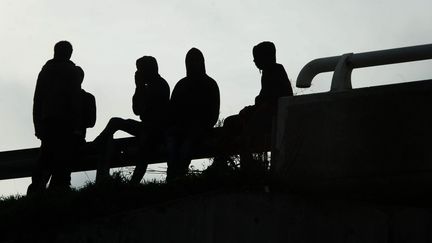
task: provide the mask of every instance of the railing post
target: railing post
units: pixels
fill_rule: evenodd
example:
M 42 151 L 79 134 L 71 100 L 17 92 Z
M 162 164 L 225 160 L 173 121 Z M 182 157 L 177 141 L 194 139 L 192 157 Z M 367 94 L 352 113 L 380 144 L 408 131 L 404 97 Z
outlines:
M 351 62 L 351 58 L 353 55 L 353 53 L 349 53 L 341 56 L 335 68 L 335 69 L 332 80 L 330 92 L 341 91 L 343 91 L 352 90 L 351 75 L 353 68 L 353 66 Z

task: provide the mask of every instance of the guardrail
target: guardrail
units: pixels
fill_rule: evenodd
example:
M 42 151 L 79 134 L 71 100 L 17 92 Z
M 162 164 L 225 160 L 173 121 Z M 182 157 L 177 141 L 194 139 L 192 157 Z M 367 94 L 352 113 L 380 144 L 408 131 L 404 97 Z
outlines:
M 360 53 L 356 54 L 350 53 L 337 56 L 316 59 L 306 64 L 299 73 L 296 84 L 297 88 L 310 88 L 313 78 L 320 73 L 334 71 L 331 84 L 330 92 L 339 91 L 343 91 L 352 89 L 351 80 L 351 73 L 354 68 L 360 68 L 384 65 L 432 59 L 432 44 L 425 44 L 427 45 L 422 45 L 384 50 Z
M 0 152 L 0 180 L 27 177 L 31 176 L 35 166 L 39 153 L 39 148 L 31 148 L 12 151 L 6 151 Z M 237 140 L 233 139 L 229 142 L 225 141 L 224 136 L 223 128 L 215 128 L 203 138 L 201 143 L 194 147 L 191 153 L 193 159 L 211 158 L 220 155 L 239 154 L 239 145 Z M 130 166 L 134 166 L 139 158 L 137 157 L 139 148 L 137 139 L 133 137 L 115 139 L 114 143 L 113 155 L 111 163 L 111 168 Z M 82 149 L 77 160 L 70 169 L 73 172 L 92 170 L 96 170 L 98 161 L 103 155 L 101 149 L 94 145 L 89 141 Z M 162 163 L 167 161 L 167 154 L 166 147 L 161 144 L 159 149 L 157 149 L 148 154 L 145 162 L 149 164 Z M 251 145 L 253 151 L 260 152 L 270 151 L 271 143 L 270 139 L 264 139 Z

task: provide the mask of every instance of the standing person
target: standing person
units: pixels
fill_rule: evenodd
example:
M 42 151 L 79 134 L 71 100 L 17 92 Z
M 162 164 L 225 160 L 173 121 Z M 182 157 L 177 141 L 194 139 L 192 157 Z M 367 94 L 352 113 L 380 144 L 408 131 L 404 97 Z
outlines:
M 79 128 L 81 107 L 80 98 L 81 87 L 80 82 L 77 78 L 77 72 L 75 64 L 70 60 L 72 53 L 72 45 L 67 41 L 59 41 L 54 48 L 54 58 L 48 61 L 43 67 L 39 74 L 34 95 L 33 114 L 33 119 L 36 137 L 41 140 L 41 150 L 37 165 L 32 177 L 32 182 L 28 189 L 27 194 L 31 194 L 44 191 L 51 175 L 51 180 L 49 185 L 49 189 L 62 191 L 70 189 L 70 166 L 76 154 L 82 136 Z
M 146 153 L 150 153 L 158 148 L 164 141 L 164 132 L 167 123 L 168 105 L 170 93 L 170 88 L 167 82 L 158 74 L 158 65 L 156 59 L 151 56 L 143 56 L 136 61 L 135 83 L 136 87 L 132 100 L 132 108 L 135 115 L 139 116 L 141 121 L 130 119 L 124 119 L 116 117 L 110 119 L 106 127 L 96 139 L 95 142 L 103 145 L 104 156 L 99 162 L 96 179 L 97 182 L 108 178 L 114 143 L 113 136 L 115 132 L 119 130 L 124 131 L 139 138 L 139 156 L 140 161 L 137 164 L 131 179 L 131 182 L 135 184 L 139 183 L 145 174 L 148 165 L 145 159 Z
M 215 80 L 208 76 L 206 73 L 204 57 L 201 51 L 196 48 L 191 48 L 186 55 L 186 77 L 182 79 L 176 84 L 171 97 L 170 104 L 170 123 L 167 137 L 168 157 L 167 181 L 171 181 L 186 174 L 191 160 L 191 149 L 198 143 L 200 138 L 204 135 L 216 124 L 219 115 L 220 101 L 220 95 L 218 86 Z
M 250 146 L 254 138 L 263 139 L 263 135 L 271 132 L 273 119 L 276 113 L 278 98 L 285 96 L 292 96 L 293 93 L 291 85 L 283 65 L 276 62 L 276 49 L 273 42 L 265 41 L 253 47 L 253 56 L 255 64 L 262 74 L 261 79 L 261 89 L 258 95 L 255 99 L 255 104 L 242 109 L 238 115 L 234 115 L 226 118 L 224 122 L 224 127 L 230 137 L 234 134 L 240 135 L 240 150 L 242 151 L 240 155 L 240 162 L 241 168 L 244 172 L 248 173 L 252 172 L 259 167 L 252 158 L 252 151 L 250 151 Z M 214 161 L 220 161 L 227 160 L 218 158 Z

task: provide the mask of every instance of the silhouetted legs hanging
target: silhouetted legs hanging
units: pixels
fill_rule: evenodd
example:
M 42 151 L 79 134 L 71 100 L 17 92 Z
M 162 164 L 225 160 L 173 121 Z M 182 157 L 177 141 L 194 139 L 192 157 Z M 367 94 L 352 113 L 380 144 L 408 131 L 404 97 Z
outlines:
M 209 132 L 207 129 L 198 129 L 192 130 L 172 129 L 168 132 L 166 144 L 167 144 L 168 157 L 167 166 L 168 164 L 167 175 L 166 181 L 170 182 L 187 174 L 189 165 L 190 165 L 192 159 L 192 155 L 194 151 L 201 141 L 204 136 Z
M 237 115 L 230 116 L 225 119 L 223 127 L 224 128 L 223 143 L 238 147 L 240 152 L 240 169 L 245 174 L 253 174 L 258 172 L 262 169 L 263 165 L 259 164 L 259 161 L 255 160 L 252 153 L 257 152 L 255 147 L 261 147 L 262 144 L 269 144 L 270 135 L 272 127 L 273 112 L 272 107 L 264 105 L 260 106 L 247 106 Z M 220 156 L 215 159 L 215 163 L 223 163 L 228 160 L 227 156 Z
M 102 157 L 99 161 L 97 170 L 96 181 L 99 182 L 107 179 L 109 176 L 110 165 L 115 153 L 118 152 L 113 137 L 114 133 L 120 130 L 128 133 L 138 138 L 138 157 L 135 169 L 131 179 L 131 183 L 139 184 L 142 179 L 147 169 L 148 164 L 145 159 L 149 159 L 149 154 L 158 150 L 163 143 L 164 139 L 162 128 L 158 125 L 145 122 L 140 122 L 132 119 L 112 118 L 100 135 L 93 141 L 102 148 Z
M 102 148 L 102 156 L 98 163 L 98 167 L 96 177 L 96 183 L 107 179 L 109 176 L 110 165 L 113 158 L 113 154 L 115 153 L 115 146 L 113 138 L 114 133 L 120 130 L 128 133 L 135 136 L 139 135 L 141 128 L 140 122 L 130 119 L 125 120 L 126 119 L 115 117 L 111 118 L 104 130 L 101 133 L 93 142 Z

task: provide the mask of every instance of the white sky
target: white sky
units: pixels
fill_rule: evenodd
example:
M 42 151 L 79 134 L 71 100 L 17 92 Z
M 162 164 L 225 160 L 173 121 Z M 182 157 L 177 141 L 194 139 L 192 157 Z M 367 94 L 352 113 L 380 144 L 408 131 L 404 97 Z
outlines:
M 277 48 L 278 62 L 284 65 L 294 88 L 296 77 L 303 66 L 315 58 L 338 55 L 349 52 L 361 52 L 432 43 L 432 0 L 403 1 L 399 0 L 273 0 L 245 1 L 223 0 L 211 1 L 197 0 L 193 1 L 179 0 L 164 1 L 116 0 L 70 1 L 48 0 L 1 0 L 0 5 L 0 151 L 40 146 L 33 134 L 32 115 L 32 100 L 37 75 L 43 65 L 53 54 L 53 45 L 60 40 L 69 40 L 74 47 L 72 60 L 85 69 L 84 88 L 96 96 L 98 108 L 98 118 L 96 126 L 88 131 L 88 140 L 92 140 L 103 128 L 111 116 L 134 118 L 131 107 L 131 99 L 134 89 L 135 60 L 144 55 L 151 55 L 157 58 L 161 75 L 168 81 L 172 89 L 177 81 L 185 75 L 184 56 L 191 47 L 198 47 L 205 55 L 208 74 L 218 82 L 221 93 L 221 118 L 236 113 L 244 106 L 251 104 L 259 90 L 260 75 L 252 61 L 251 47 L 264 40 L 274 41 Z M 352 77 L 354 88 L 432 78 L 431 60 L 414 63 L 355 70 Z M 0 195 L 23 193 L 30 179 L 0 181 Z M 323 92 L 329 90 L 331 74 L 323 74 L 316 78 L 311 89 L 305 92 Z M 79 174 L 74 176 L 73 183 L 79 185 L 93 174 Z M 300 94 L 306 91 L 294 90 Z

